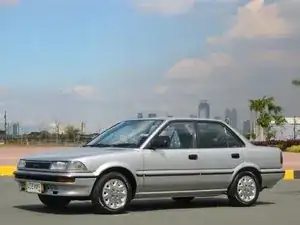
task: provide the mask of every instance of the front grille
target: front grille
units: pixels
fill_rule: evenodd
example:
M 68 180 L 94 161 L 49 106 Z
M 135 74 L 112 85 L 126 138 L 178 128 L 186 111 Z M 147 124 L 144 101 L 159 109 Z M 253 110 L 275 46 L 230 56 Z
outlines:
M 25 168 L 32 169 L 50 169 L 51 163 L 52 162 L 40 162 L 30 161 L 26 161 L 26 165 Z

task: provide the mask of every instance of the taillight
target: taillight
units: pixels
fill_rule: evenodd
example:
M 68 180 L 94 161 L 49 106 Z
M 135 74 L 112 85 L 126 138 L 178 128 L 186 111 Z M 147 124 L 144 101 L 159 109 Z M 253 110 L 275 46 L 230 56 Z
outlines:
M 283 164 L 283 154 L 281 150 L 280 155 L 280 163 Z

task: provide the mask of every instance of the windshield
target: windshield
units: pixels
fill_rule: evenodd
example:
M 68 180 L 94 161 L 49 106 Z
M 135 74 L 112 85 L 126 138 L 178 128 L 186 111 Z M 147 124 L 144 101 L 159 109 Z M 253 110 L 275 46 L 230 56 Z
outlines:
M 162 124 L 163 120 L 130 120 L 124 121 L 119 123 L 108 129 L 102 133 L 97 137 L 85 146 L 98 147 L 118 147 L 137 148 L 141 146 L 148 136 L 152 134 L 158 126 Z

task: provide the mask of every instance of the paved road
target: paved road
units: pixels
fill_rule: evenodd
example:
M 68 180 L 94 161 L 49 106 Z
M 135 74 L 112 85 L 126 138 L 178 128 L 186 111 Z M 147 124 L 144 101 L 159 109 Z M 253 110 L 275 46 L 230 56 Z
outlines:
M 172 202 L 168 200 L 136 202 L 132 204 L 128 213 L 120 215 L 94 215 L 89 202 L 79 203 L 73 202 L 66 210 L 59 212 L 55 212 L 47 210 L 40 204 L 35 196 L 18 192 L 16 184 L 9 178 L 0 178 L 0 216 L 1 224 L 6 225 L 26 224 L 27 225 L 37 225 L 41 224 L 46 225 L 60 224 L 69 225 L 96 225 L 100 224 L 107 225 L 111 224 L 118 225 L 166 225 L 170 224 L 175 225 L 182 225 L 186 224 L 193 225 L 216 225 L 220 224 L 241 225 L 284 225 L 282 224 L 299 225 L 300 191 L 300 181 L 282 181 L 277 187 L 272 190 L 264 191 L 261 196 L 257 206 L 249 208 L 237 208 L 229 207 L 226 200 L 223 198 L 197 200 L 189 207 L 177 206 Z

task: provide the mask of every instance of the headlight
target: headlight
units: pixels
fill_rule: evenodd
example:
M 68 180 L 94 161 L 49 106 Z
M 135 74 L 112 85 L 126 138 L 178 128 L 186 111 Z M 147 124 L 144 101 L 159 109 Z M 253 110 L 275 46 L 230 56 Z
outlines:
M 19 160 L 17 165 L 18 166 L 16 167 L 21 169 L 26 167 L 26 161 L 24 160 Z
M 52 163 L 50 169 L 53 170 L 57 171 L 72 172 L 83 172 L 87 171 L 87 169 L 85 165 L 81 162 L 77 161 L 73 161 L 67 162 L 57 161 Z
M 53 162 L 50 167 L 50 170 L 52 170 L 65 171 L 67 169 L 68 163 L 69 162 L 61 162 L 57 161 L 59 162 Z
M 69 164 L 67 170 L 70 171 L 79 172 L 83 172 L 87 171 L 87 168 L 86 167 L 82 162 L 78 161 L 73 161 L 69 162 Z

